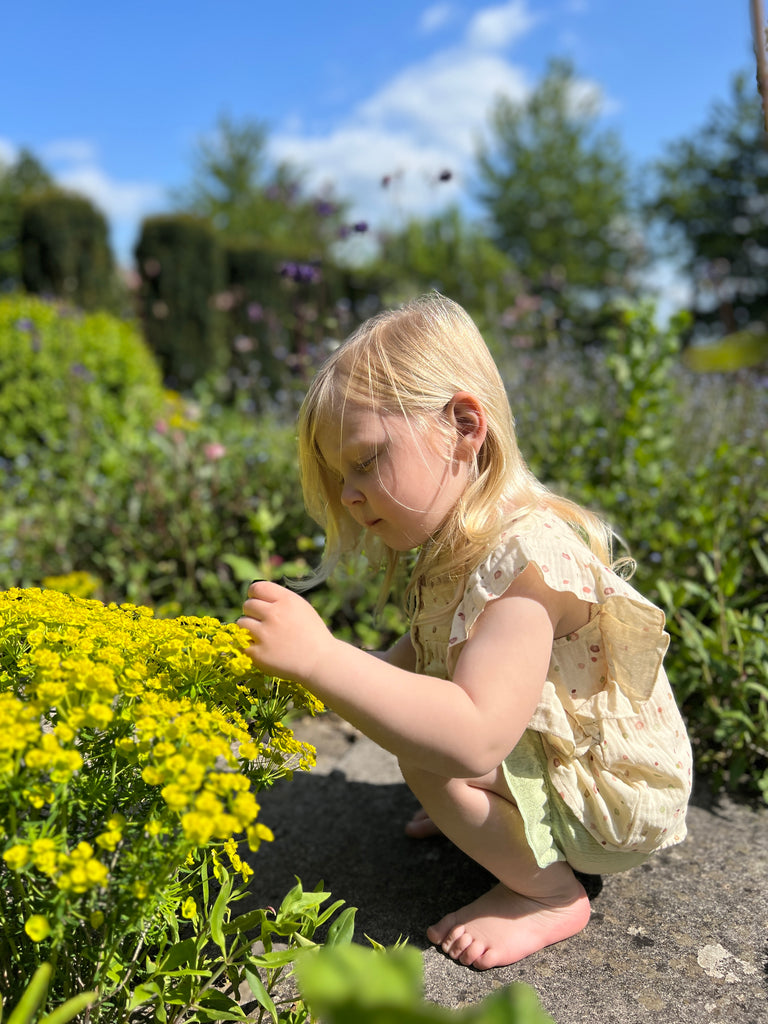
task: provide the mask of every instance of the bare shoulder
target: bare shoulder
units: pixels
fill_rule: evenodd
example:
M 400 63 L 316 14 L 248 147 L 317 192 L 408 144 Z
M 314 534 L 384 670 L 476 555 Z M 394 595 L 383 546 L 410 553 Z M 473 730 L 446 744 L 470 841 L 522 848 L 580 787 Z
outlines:
M 533 564 L 529 564 L 507 589 L 501 599 L 521 598 L 536 602 L 546 610 L 550 620 L 555 638 L 567 635 L 583 627 L 589 621 L 591 612 L 590 603 L 581 599 L 575 594 L 569 591 L 558 591 L 548 586 Z

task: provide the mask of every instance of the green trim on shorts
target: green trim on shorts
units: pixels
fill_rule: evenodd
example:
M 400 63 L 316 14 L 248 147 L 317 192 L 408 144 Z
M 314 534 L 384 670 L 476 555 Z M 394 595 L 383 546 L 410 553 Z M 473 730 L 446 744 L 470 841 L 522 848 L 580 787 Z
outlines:
M 547 759 L 540 734 L 532 730 L 526 730 L 518 743 L 502 764 L 505 779 L 523 820 L 527 840 L 539 867 L 544 868 L 559 861 L 566 861 L 573 869 L 586 874 L 604 874 L 621 872 L 648 861 L 649 853 L 606 850 L 576 817 L 552 787 L 549 779 Z

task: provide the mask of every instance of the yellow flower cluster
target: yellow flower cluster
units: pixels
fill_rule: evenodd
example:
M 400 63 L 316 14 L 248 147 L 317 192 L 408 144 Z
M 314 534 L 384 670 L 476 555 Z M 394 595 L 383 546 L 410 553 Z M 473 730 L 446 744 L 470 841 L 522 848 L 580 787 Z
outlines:
M 92 574 L 82 571 L 75 571 L 65 574 L 45 577 L 42 582 L 42 588 L 58 591 L 78 597 L 91 598 L 97 595 L 101 587 L 101 581 Z
M 105 884 L 108 873 L 107 869 L 94 855 L 94 849 L 88 842 L 82 841 L 69 853 L 61 851 L 54 840 L 50 838 L 39 838 L 27 844 L 18 843 L 7 849 L 3 855 L 3 859 L 13 871 L 19 871 L 28 866 L 33 867 L 42 874 L 51 878 L 58 889 L 80 894 Z
M 123 861 L 131 865 L 125 876 L 135 897 L 152 893 L 151 875 L 141 873 L 153 850 L 176 848 L 181 860 L 191 848 L 223 843 L 233 867 L 247 879 L 251 869 L 238 857 L 234 835 L 243 834 L 252 850 L 272 834 L 260 821 L 253 787 L 314 764 L 314 748 L 297 740 L 281 720 L 290 704 L 316 712 L 321 705 L 304 690 L 261 677 L 244 651 L 251 639 L 245 631 L 211 618 L 156 619 L 147 607 L 107 605 L 54 590 L 15 589 L 0 593 L 0 729 L 5 738 L 0 747 L 0 848 L 5 847 L 0 867 L 48 877 L 60 892 L 82 894 L 108 885 Z

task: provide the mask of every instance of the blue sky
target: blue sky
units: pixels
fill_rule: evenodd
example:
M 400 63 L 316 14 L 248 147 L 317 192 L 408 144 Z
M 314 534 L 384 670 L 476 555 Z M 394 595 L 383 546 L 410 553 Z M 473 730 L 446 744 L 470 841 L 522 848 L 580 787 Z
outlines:
M 753 65 L 748 0 L 514 0 L 494 3 L 477 0 L 390 0 L 386 3 L 298 0 L 289 3 L 255 0 L 134 0 L 129 4 L 50 0 L 5 1 L 2 17 L 3 44 L 0 65 L 0 160 L 10 161 L 22 146 L 30 148 L 62 183 L 90 195 L 108 216 L 119 257 L 128 261 L 142 215 L 168 209 L 168 191 L 189 182 L 196 141 L 213 130 L 220 114 L 266 123 L 272 154 L 304 166 L 311 189 L 331 188 L 354 201 L 356 213 L 376 224 L 392 224 L 409 213 L 428 213 L 440 202 L 457 199 L 471 186 L 473 152 L 497 93 L 524 99 L 554 55 L 572 58 L 579 76 L 602 96 L 604 122 L 618 131 L 634 168 L 661 155 L 667 142 L 692 133 L 704 122 L 714 100 L 728 98 L 732 75 Z M 451 183 L 436 188 L 434 178 L 445 167 L 455 172 Z M 379 183 L 384 174 L 395 175 L 396 186 L 384 193 Z

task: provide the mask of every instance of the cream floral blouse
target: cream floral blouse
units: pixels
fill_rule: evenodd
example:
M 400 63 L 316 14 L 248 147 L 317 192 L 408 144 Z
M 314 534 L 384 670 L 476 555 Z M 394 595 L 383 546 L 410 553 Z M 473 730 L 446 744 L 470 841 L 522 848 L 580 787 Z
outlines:
M 418 656 L 417 671 L 451 679 L 463 646 L 487 603 L 501 596 L 517 576 L 532 562 L 551 589 L 571 592 L 593 605 L 590 622 L 578 631 L 555 640 L 542 697 L 527 728 L 541 734 L 550 791 L 557 794 L 605 851 L 650 852 L 682 841 L 686 833 L 685 812 L 691 787 L 691 750 L 687 734 L 662 663 L 669 641 L 662 612 L 597 559 L 569 526 L 550 513 L 534 512 L 515 522 L 503 536 L 500 544 L 467 579 L 462 599 L 450 621 L 416 615 L 411 637 Z M 438 584 L 422 586 L 417 597 L 420 612 L 435 612 L 449 604 L 455 588 Z M 510 685 L 514 685 L 514 666 L 510 665 Z

